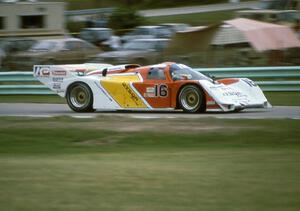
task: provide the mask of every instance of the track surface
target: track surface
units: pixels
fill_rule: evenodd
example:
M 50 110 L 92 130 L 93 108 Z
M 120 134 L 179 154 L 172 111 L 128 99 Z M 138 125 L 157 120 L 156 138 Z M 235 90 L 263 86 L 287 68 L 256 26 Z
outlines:
M 0 103 L 0 116 L 21 116 L 42 117 L 46 117 L 61 116 L 63 115 L 81 118 L 89 118 L 103 115 L 116 116 L 122 116 L 136 118 L 195 118 L 212 117 L 219 118 L 256 119 L 281 118 L 285 118 L 300 119 L 300 106 L 277 106 L 270 109 L 252 109 L 246 110 L 236 113 L 228 113 L 212 112 L 200 114 L 187 114 L 180 111 L 163 111 L 155 112 L 151 111 L 147 112 L 127 111 L 97 111 L 93 113 L 76 113 L 70 110 L 66 104 L 47 104 L 25 103 Z

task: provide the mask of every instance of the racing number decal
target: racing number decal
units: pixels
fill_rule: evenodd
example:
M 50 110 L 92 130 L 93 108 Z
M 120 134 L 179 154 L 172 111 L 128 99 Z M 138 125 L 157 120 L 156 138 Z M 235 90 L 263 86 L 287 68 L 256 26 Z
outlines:
M 144 97 L 150 97 L 148 98 L 155 97 L 167 97 L 168 95 L 168 86 L 165 84 L 157 84 L 159 85 L 154 85 L 154 87 L 147 87 L 146 90 L 146 94 L 145 92 Z
M 155 85 L 156 95 L 156 97 L 167 97 L 168 95 L 168 89 L 167 85 L 163 84 L 159 85 Z

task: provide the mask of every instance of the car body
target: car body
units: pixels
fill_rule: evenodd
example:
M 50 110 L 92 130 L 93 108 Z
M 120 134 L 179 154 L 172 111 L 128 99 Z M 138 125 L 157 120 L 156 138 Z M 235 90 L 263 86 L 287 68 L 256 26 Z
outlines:
M 112 29 L 108 28 L 85 28 L 81 30 L 80 33 L 79 37 L 82 39 L 87 41 L 96 45 L 96 44 L 109 40 L 110 38 L 113 34 Z
M 187 112 L 221 111 L 225 112 L 232 111 L 237 111 L 247 108 L 262 108 L 270 106 L 261 89 L 252 81 L 246 78 L 238 79 L 239 78 L 222 79 L 216 81 L 192 69 L 185 65 L 171 62 L 164 63 L 142 67 L 134 64 L 113 66 L 109 64 L 92 64 L 70 65 L 35 65 L 33 71 L 36 78 L 60 96 L 66 98 L 71 109 L 77 112 L 84 112 L 107 109 L 110 110 L 172 110 L 180 108 Z
M 2 62 L 3 60 L 6 56 L 5 52 L 3 52 L 5 51 L 0 48 L 0 69 L 2 66 Z
M 17 53 L 28 50 L 30 48 L 38 41 L 33 39 L 27 38 L 6 38 L 4 39 L 0 39 L 0 59 L 2 62 L 0 61 L 0 68 L 1 66 L 7 66 L 6 63 L 10 61 L 13 56 Z
M 144 39 L 163 38 L 170 38 L 172 35 L 172 31 L 167 28 L 168 27 L 160 26 L 140 26 L 133 29 L 135 30 L 121 37 L 121 41 L 124 43 L 136 39 Z
M 156 63 L 161 61 L 162 57 L 161 52 L 165 49 L 169 42 L 169 39 L 135 39 L 124 44 L 123 47 L 116 51 L 111 51 L 98 54 L 90 61 L 96 63 L 111 63 L 115 64 L 134 63 L 142 64 L 143 65 Z
M 159 25 L 162 26 L 166 28 L 172 32 L 172 34 L 175 34 L 177 32 L 184 31 L 188 30 L 190 26 L 189 24 L 181 23 L 164 23 Z
M 107 51 L 108 50 L 117 49 L 120 47 L 121 41 L 120 42 L 120 37 L 118 36 L 113 35 L 113 33 L 112 29 L 108 28 L 85 28 L 81 30 L 79 37 L 82 39 L 94 44 L 95 45 L 99 47 L 103 50 Z
M 37 40 L 26 38 L 8 38 L 4 39 L 0 39 L 0 49 L 1 47 L 3 51 L 4 50 L 7 55 L 14 54 L 18 52 L 27 50 L 33 46 L 37 41 Z
M 29 50 L 18 53 L 11 57 L 9 61 L 7 62 L 10 69 L 20 69 L 25 70 L 30 68 L 31 69 L 33 65 L 38 64 L 54 64 L 77 63 L 81 63 L 85 62 L 98 53 L 102 51 L 95 46 L 83 40 L 75 38 L 65 38 L 63 39 L 57 39 L 41 40 L 31 47 Z

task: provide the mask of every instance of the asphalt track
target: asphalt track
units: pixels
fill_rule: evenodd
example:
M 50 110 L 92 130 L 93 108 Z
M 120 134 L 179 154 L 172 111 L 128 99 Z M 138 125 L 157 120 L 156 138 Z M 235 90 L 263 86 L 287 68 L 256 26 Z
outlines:
M 172 111 L 98 111 L 91 113 L 76 113 L 70 110 L 66 104 L 49 104 L 27 103 L 0 103 L 0 116 L 5 116 L 42 117 L 71 116 L 77 118 L 92 118 L 98 116 L 106 115 L 111 116 L 120 116 L 134 118 L 199 118 L 210 117 L 232 119 L 267 119 L 271 118 L 278 119 L 288 118 L 293 119 L 300 119 L 300 106 L 276 106 L 272 108 L 268 109 L 250 109 L 232 113 L 212 112 L 203 113 L 197 114 L 190 114 L 184 113 L 180 110 Z

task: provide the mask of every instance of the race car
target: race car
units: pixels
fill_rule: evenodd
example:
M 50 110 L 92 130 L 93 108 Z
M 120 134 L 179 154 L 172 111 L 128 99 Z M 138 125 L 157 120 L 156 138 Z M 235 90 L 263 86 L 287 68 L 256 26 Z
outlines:
M 77 112 L 91 112 L 97 110 L 168 110 L 181 109 L 185 112 L 193 113 L 197 112 L 214 111 L 221 111 L 225 112 L 234 111 L 239 111 L 246 108 L 267 108 L 271 106 L 261 90 L 252 80 L 245 78 L 230 78 L 215 80 L 185 65 L 172 62 L 166 62 L 164 63 L 146 66 L 141 66 L 136 64 L 118 65 L 95 63 L 68 65 L 35 65 L 33 71 L 34 76 L 41 82 L 62 97 L 65 97 L 68 104 L 71 109 Z

